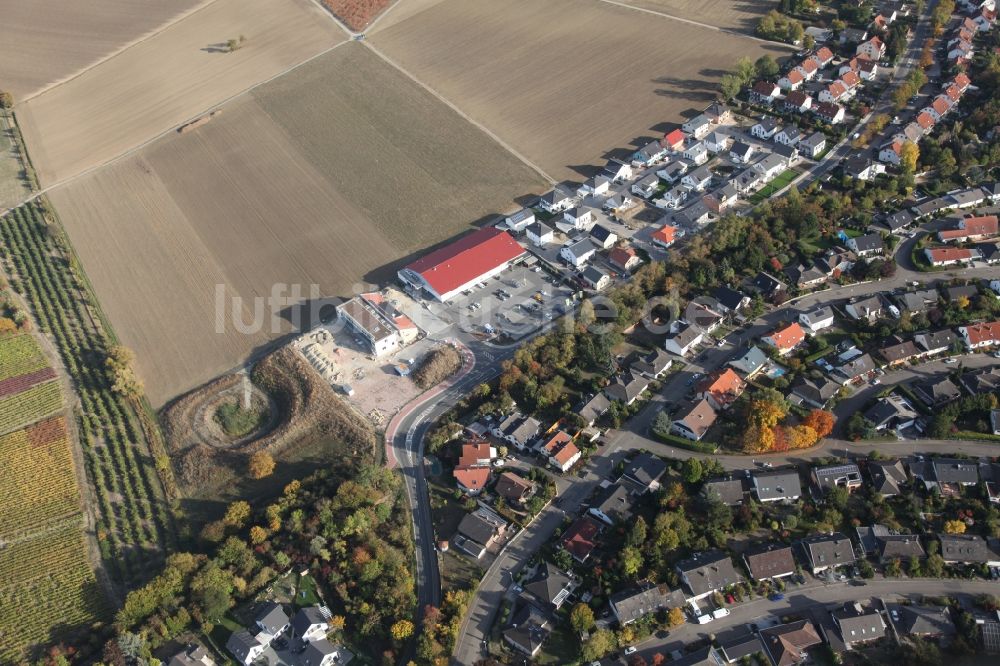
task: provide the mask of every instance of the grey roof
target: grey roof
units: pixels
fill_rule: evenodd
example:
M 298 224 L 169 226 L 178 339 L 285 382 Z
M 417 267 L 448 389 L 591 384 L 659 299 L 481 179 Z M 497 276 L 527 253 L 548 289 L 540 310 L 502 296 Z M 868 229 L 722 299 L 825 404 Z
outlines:
M 876 609 L 864 609 L 857 603 L 848 602 L 832 613 L 840 629 L 843 640 L 848 644 L 861 641 L 873 640 L 884 637 L 886 627 L 881 615 Z
M 582 276 L 584 280 L 591 284 L 599 284 L 600 281 L 609 276 L 606 272 L 595 266 L 591 265 L 584 269 Z
M 959 337 L 950 329 L 939 330 L 941 331 L 929 332 L 924 332 L 916 334 L 914 339 L 919 345 L 927 351 L 938 349 L 949 349 L 959 341 Z
M 533 210 L 527 208 L 523 208 L 507 217 L 508 221 L 513 224 L 519 224 L 527 220 L 531 219 L 533 220 L 535 215 Z
M 762 580 L 793 573 L 796 567 L 791 547 L 783 544 L 769 543 L 763 543 L 751 547 L 745 552 L 744 557 L 752 578 L 756 580 Z
M 973 394 L 980 394 L 994 392 L 1000 389 L 1000 367 L 993 366 L 977 371 L 971 371 L 966 373 L 961 376 L 959 381 L 966 390 Z
M 628 403 L 635 399 L 650 386 L 648 378 L 634 372 L 630 371 L 618 377 L 604 389 L 609 398 L 623 402 Z
M 826 136 L 820 132 L 815 132 L 798 142 L 801 144 L 811 149 L 813 149 L 826 141 Z
M 830 490 L 839 486 L 854 482 L 860 482 L 861 478 L 860 471 L 857 465 L 852 463 L 816 467 L 812 470 L 818 485 L 822 490 Z
M 927 405 L 933 407 L 949 402 L 956 399 L 961 396 L 961 390 L 949 377 L 939 377 L 914 384 L 911 388 L 918 398 L 919 398 Z
M 881 235 L 877 233 L 872 233 L 856 237 L 853 239 L 858 251 L 862 252 L 867 251 L 879 251 L 884 249 L 884 243 Z
M 769 356 L 758 347 L 754 346 L 749 348 L 746 352 L 737 358 L 731 360 L 727 363 L 734 368 L 748 375 L 752 374 L 768 362 Z
M 459 534 L 485 547 L 493 539 L 496 534 L 496 530 L 495 526 L 476 513 L 469 513 L 464 516 L 460 522 L 457 530 Z
M 945 300 L 951 302 L 963 297 L 971 299 L 978 295 L 978 288 L 973 284 L 971 285 L 960 285 L 948 287 L 944 290 Z
M 614 232 L 599 224 L 598 224 L 590 229 L 590 235 L 603 243 L 609 238 L 614 235 Z
M 730 152 L 734 153 L 738 155 L 745 155 L 753 150 L 753 148 L 744 142 L 740 141 L 733 144 L 730 148 Z
M 779 290 L 786 288 L 786 286 L 782 281 L 766 272 L 759 272 L 752 282 L 753 287 L 758 291 L 766 295 L 770 295 Z
M 674 340 L 681 348 L 685 347 L 700 335 L 704 333 L 699 327 L 692 324 L 687 324 L 681 326 L 674 335 L 668 336 L 668 339 Z
M 894 394 L 880 399 L 864 413 L 864 418 L 872 422 L 877 428 L 890 427 L 894 428 L 905 422 L 911 421 L 916 417 L 916 413 L 906 400 Z
M 612 484 L 598 491 L 592 502 L 591 507 L 599 511 L 613 520 L 620 521 L 624 520 L 631 514 L 631 496 L 627 489 L 619 484 Z
M 834 312 L 831 306 L 827 305 L 823 305 L 814 308 L 804 314 L 812 321 L 818 321 L 834 318 Z
M 770 148 L 773 153 L 787 159 L 792 159 L 798 155 L 798 150 L 796 147 L 783 144 L 776 144 Z
M 913 223 L 914 219 L 913 214 L 906 210 L 902 210 L 886 215 L 883 221 L 886 227 L 892 231 L 895 231 L 906 227 Z
M 579 405 L 574 411 L 586 421 L 590 423 L 597 419 L 607 411 L 610 406 L 610 400 L 602 392 L 596 394 Z
M 581 238 L 579 239 L 568 242 L 564 247 L 566 249 L 576 257 L 580 257 L 589 252 L 596 251 L 597 248 L 594 245 L 588 238 Z
M 744 576 L 736 570 L 727 552 L 714 550 L 698 554 L 677 564 L 677 570 L 686 576 L 686 581 L 689 588 L 694 595 L 699 595 L 729 586 L 745 580 Z
M 275 634 L 289 623 L 289 619 L 281 605 L 274 602 L 266 602 L 255 617 L 256 621 L 268 629 L 270 633 Z
M 883 495 L 895 495 L 899 494 L 901 486 L 906 483 L 907 475 L 901 460 L 893 461 L 870 461 L 868 465 L 875 491 Z
M 785 470 L 754 471 L 752 476 L 758 497 L 761 501 L 783 499 L 791 499 L 801 496 L 801 484 L 798 472 L 794 468 Z
M 715 649 L 711 646 L 706 646 L 690 653 L 682 656 L 678 659 L 673 659 L 669 662 L 670 666 L 724 666 L 724 662 Z
M 524 603 L 518 606 L 511 615 L 511 620 L 503 630 L 504 638 L 522 652 L 532 656 L 539 649 L 550 633 L 547 628 L 548 617 L 543 613 L 530 604 Z
M 932 461 L 935 479 L 939 483 L 949 483 L 972 484 L 979 482 L 978 469 L 978 465 L 973 461 L 969 461 L 954 459 L 937 458 Z
M 316 640 L 308 641 L 300 659 L 301 666 L 319 666 L 328 655 L 337 655 L 336 664 L 345 664 L 353 658 L 353 654 L 331 643 L 324 638 Z M 343 658 L 347 655 L 347 659 Z
M 572 194 L 561 186 L 556 186 L 553 190 L 549 191 L 540 198 L 540 201 L 547 204 L 552 205 L 569 198 L 572 198 Z
M 981 188 L 977 187 L 951 193 L 951 198 L 957 205 L 966 206 L 974 204 L 983 201 L 985 197 L 985 194 Z
M 707 215 L 711 215 L 711 211 L 703 200 L 699 199 L 693 204 L 681 211 L 675 213 L 674 218 L 678 223 L 688 226 L 692 226 L 696 224 Z
M 939 538 L 941 545 L 941 555 L 946 562 L 979 563 L 994 562 L 1000 560 L 1000 555 L 992 545 L 978 535 L 962 534 L 940 534 Z
M 250 632 L 244 629 L 233 633 L 227 641 L 226 648 L 230 653 L 234 654 L 243 659 L 249 654 L 250 650 L 254 649 L 262 645 L 255 635 L 250 634 Z
M 545 236 L 553 231 L 548 225 L 540 222 L 536 222 L 526 227 L 526 233 L 529 233 L 537 237 Z
M 717 635 L 716 639 L 720 647 L 729 661 L 734 662 L 738 661 L 745 656 L 750 656 L 763 651 L 763 647 L 758 637 L 745 628 L 736 628 L 722 634 Z
M 778 126 L 778 122 L 776 118 L 768 116 L 758 121 L 755 126 L 758 125 L 762 127 L 765 131 L 769 132 L 772 130 L 777 130 Z
M 540 422 L 532 416 L 527 416 L 517 422 L 518 424 L 504 433 L 520 442 L 526 442 L 537 434 L 541 426 Z
M 704 496 L 709 497 L 716 496 L 725 504 L 729 506 L 734 506 L 742 504 L 747 489 L 745 482 L 742 478 L 719 478 L 706 480 L 701 491 Z
M 837 394 L 841 387 L 837 384 L 825 378 L 815 380 L 809 377 L 803 377 L 793 386 L 792 393 L 813 403 L 821 405 L 825 404 Z
M 837 532 L 829 535 L 817 535 L 803 539 L 801 543 L 809 558 L 811 564 L 814 568 L 823 567 L 834 567 L 855 563 L 855 554 L 851 540 L 842 533 Z
M 920 354 L 920 351 L 912 341 L 905 341 L 903 342 L 889 345 L 884 347 L 879 350 L 880 355 L 887 361 L 891 363 L 905 361 Z
M 890 617 L 892 610 L 896 610 L 899 620 L 893 620 L 900 632 L 905 634 L 924 635 L 955 635 L 955 626 L 946 607 L 908 605 L 890 604 Z
M 666 464 L 662 459 L 647 452 L 642 451 L 626 464 L 623 475 L 628 479 L 633 481 L 643 487 L 648 487 L 657 481 L 665 472 L 667 468 Z
M 604 171 L 610 174 L 617 174 L 620 169 L 624 167 L 630 168 L 630 165 L 620 160 L 616 159 L 609 159 L 604 167 Z
M 703 165 L 685 175 L 685 178 L 691 177 L 689 178 L 696 182 L 701 182 L 710 179 L 713 175 L 711 171 L 708 167 Z
M 215 663 L 203 646 L 199 645 L 188 645 L 181 651 L 173 655 L 167 663 L 167 666 L 209 666 Z
M 657 375 L 669 368 L 673 362 L 669 354 L 663 349 L 657 348 L 640 359 L 635 361 L 631 364 L 631 368 L 636 371 L 652 376 Z
M 667 585 L 656 585 L 647 583 L 637 587 L 619 592 L 611 596 L 609 601 L 616 616 L 624 624 L 637 620 L 651 613 L 670 608 L 682 608 L 685 604 L 685 595 L 679 590 L 670 590 Z
M 784 168 L 785 166 L 785 161 L 782 156 L 769 152 L 760 159 L 755 162 L 753 166 L 762 173 L 765 173 L 779 167 Z
M 540 608 L 547 610 L 560 605 L 564 601 L 565 593 L 573 584 L 573 579 L 566 573 L 547 562 L 542 562 L 538 567 L 533 577 L 523 585 L 524 593 L 540 604 Z
M 876 537 L 876 549 L 880 560 L 884 562 L 893 559 L 908 560 L 912 557 L 922 558 L 926 555 L 917 535 L 888 535 Z
M 932 289 L 926 289 L 900 294 L 895 297 L 901 309 L 906 311 L 915 312 L 922 312 L 935 305 L 938 300 L 938 294 L 936 290 Z
M 837 367 L 837 371 L 842 375 L 848 379 L 853 379 L 870 371 L 876 367 L 870 355 L 866 353 L 863 354 L 843 363 Z
M 298 610 L 291 622 L 294 633 L 299 636 L 303 635 L 311 626 L 326 623 L 329 621 L 320 606 L 310 606 Z
M 743 299 L 747 298 L 743 293 L 725 286 L 720 286 L 713 291 L 712 296 L 726 309 L 731 311 L 739 308 L 743 303 Z

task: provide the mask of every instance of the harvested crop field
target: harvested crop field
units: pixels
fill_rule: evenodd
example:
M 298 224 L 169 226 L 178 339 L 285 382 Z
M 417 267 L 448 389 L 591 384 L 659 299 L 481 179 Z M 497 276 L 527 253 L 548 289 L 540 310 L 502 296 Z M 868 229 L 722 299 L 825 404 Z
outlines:
M 85 2 L 68 2 L 64 0 L 0 0 L 0 61 L 3 65 L 3 88 L 12 92 L 17 99 L 22 99 L 49 85 L 69 77 L 104 57 L 151 33 L 207 0 L 163 0 L 155 3 L 144 0 L 89 0 Z
M 330 11 L 352 30 L 357 31 L 363 30 L 375 18 L 391 4 L 394 0 L 322 0 L 323 5 L 327 7 Z
M 625 4 L 651 10 L 725 29 L 736 30 L 752 34 L 760 18 L 769 11 L 776 8 L 778 3 L 773 0 L 619 0 Z
M 345 34 L 320 7 L 306 0 L 216 0 L 154 35 L 65 83 L 17 105 L 18 119 L 42 185 L 50 185 L 107 161 L 206 111 L 215 105 L 344 41 Z M 226 40 L 242 35 L 247 39 L 237 51 L 227 53 Z
M 358 43 L 349 43 L 227 105 L 223 114 L 194 131 L 166 136 L 136 153 L 54 190 L 50 195 L 102 303 L 124 344 L 136 350 L 138 367 L 152 402 L 157 405 L 242 363 L 251 352 L 290 328 L 271 329 L 269 318 L 261 332 L 243 334 L 227 323 L 223 334 L 216 333 L 216 285 L 224 285 L 228 320 L 232 307 L 229 296 L 267 297 L 275 283 L 302 285 L 305 297 L 311 284 L 319 285 L 323 296 L 352 295 L 356 282 L 390 277 L 392 263 L 464 230 L 481 217 L 512 208 L 514 197 L 545 188 L 541 178 L 497 143 Z
M 755 59 L 767 51 L 777 56 L 788 52 L 781 47 L 602 2 L 584 4 L 570 0 L 511 0 L 501 3 L 484 0 L 442 0 L 404 18 L 390 14 L 369 36 L 376 48 L 556 178 L 576 179 L 610 152 L 663 129 L 665 123 L 681 121 L 683 112 L 705 105 L 715 97 L 719 77 L 743 55 Z

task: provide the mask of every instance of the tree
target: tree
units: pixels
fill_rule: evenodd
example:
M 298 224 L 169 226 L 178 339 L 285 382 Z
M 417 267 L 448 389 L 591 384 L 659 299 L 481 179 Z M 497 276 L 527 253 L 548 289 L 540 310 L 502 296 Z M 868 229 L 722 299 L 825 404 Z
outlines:
M 9 109 L 13 107 L 14 103 L 13 97 L 11 93 L 7 91 L 0 91 L 0 109 Z
M 597 661 L 603 658 L 616 648 L 617 643 L 614 635 L 610 630 L 604 629 L 600 629 L 592 634 L 589 639 L 583 645 L 581 652 L 581 656 L 584 661 Z
M 806 34 L 803 38 L 803 47 L 807 50 L 812 50 L 815 46 L 815 39 L 812 35 Z
M 685 617 L 683 611 L 679 608 L 675 607 L 670 609 L 667 614 L 667 628 L 673 628 L 679 626 L 685 623 Z
M 620 560 L 622 571 L 627 577 L 633 577 L 638 573 L 642 566 L 643 562 L 643 558 L 641 553 L 636 547 L 626 547 L 621 551 Z
M 571 610 L 570 615 L 570 624 L 577 633 L 582 633 L 587 632 L 595 626 L 595 617 L 592 609 L 587 604 L 580 602 L 575 605 Z
M 803 421 L 803 425 L 809 426 L 815 431 L 817 438 L 822 438 L 830 435 L 833 431 L 836 420 L 836 418 L 831 412 L 820 409 L 813 409 Z
M 275 468 L 276 464 L 271 454 L 265 451 L 259 451 L 254 453 L 249 457 L 248 468 L 248 472 L 251 478 L 257 480 L 265 478 L 271 475 Z
M 109 381 L 114 392 L 127 398 L 136 398 L 140 396 L 143 389 L 141 381 L 136 375 L 133 368 L 134 358 L 134 353 L 126 347 L 118 345 L 111 348 L 105 361 Z
M 646 541 L 648 530 L 646 520 L 641 516 L 639 516 L 630 528 L 627 539 L 627 545 L 639 547 Z
M 742 88 L 742 83 L 738 76 L 731 74 L 724 74 L 720 80 L 720 90 L 724 98 L 728 101 L 730 101 L 736 98 Z
M 938 578 L 942 577 L 944 570 L 944 560 L 939 554 L 935 553 L 928 556 L 924 568 L 925 574 L 929 577 L 933 577 Z
M 907 140 L 903 145 L 900 152 L 900 167 L 903 172 L 911 175 L 915 173 L 919 158 L 919 148 L 915 142 Z
M 703 476 L 703 468 L 700 460 L 693 458 L 688 458 L 683 464 L 683 469 L 682 473 L 685 479 L 689 483 L 694 484 L 701 480 Z
M 960 520 L 949 520 L 944 523 L 944 531 L 948 534 L 964 534 L 966 531 L 966 524 Z
M 754 64 L 757 77 L 767 79 L 772 79 L 777 76 L 780 70 L 778 65 L 774 58 L 768 54 L 766 54 L 757 59 L 757 60 Z
M 242 528 L 251 515 L 251 508 L 248 502 L 244 501 L 237 501 L 229 505 L 223 519 L 224 524 L 231 527 Z
M 742 85 L 748 85 L 752 83 L 757 74 L 756 64 L 747 57 L 741 57 L 737 62 L 733 73 L 738 77 Z
M 267 539 L 268 533 L 266 529 L 260 526 L 253 526 L 250 530 L 249 536 L 251 544 L 257 545 L 261 544 Z
M 394 640 L 401 642 L 409 638 L 414 633 L 414 625 L 410 620 L 402 619 L 393 624 L 391 627 L 390 632 Z

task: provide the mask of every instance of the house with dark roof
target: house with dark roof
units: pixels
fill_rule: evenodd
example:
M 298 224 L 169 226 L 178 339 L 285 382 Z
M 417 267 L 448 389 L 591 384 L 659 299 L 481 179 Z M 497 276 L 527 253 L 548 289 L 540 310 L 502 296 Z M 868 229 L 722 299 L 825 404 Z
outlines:
M 505 641 L 517 650 L 531 657 L 535 656 L 549 635 L 549 616 L 529 603 L 520 602 L 516 605 L 511 615 L 511 619 L 502 631 Z
M 697 554 L 676 564 L 676 568 L 683 582 L 691 593 L 690 599 L 697 600 L 705 597 L 715 591 L 745 581 L 744 576 L 736 570 L 728 554 L 718 549 Z
M 1000 552 L 998 552 L 996 541 L 988 541 L 981 536 L 969 534 L 939 534 L 940 548 L 940 554 L 946 564 L 983 564 L 991 567 L 1000 566 Z
M 630 371 L 618 376 L 605 389 L 605 394 L 613 401 L 618 401 L 627 406 L 632 405 L 646 390 L 649 387 L 650 381 L 646 376 Z
M 266 640 L 262 640 L 255 635 L 244 629 L 234 632 L 229 638 L 226 645 L 226 650 L 237 658 L 238 662 L 247 666 L 255 661 L 269 646 L 271 637 L 265 633 L 261 632 Z
M 897 459 L 892 461 L 868 461 L 868 468 L 875 491 L 884 497 L 894 496 L 900 494 L 901 488 L 908 480 L 902 461 Z
M 586 399 L 577 406 L 574 411 L 587 425 L 588 427 L 592 427 L 595 421 L 608 411 L 611 402 L 602 391 Z
M 773 297 L 778 291 L 787 291 L 787 285 L 777 278 L 765 272 L 759 272 L 751 283 L 751 287 L 765 299 Z
M 904 364 L 912 359 L 919 357 L 922 353 L 913 342 L 908 340 L 901 342 L 893 340 L 888 344 L 880 348 L 878 354 L 885 360 L 887 364 L 891 366 Z
M 166 662 L 167 666 L 215 666 L 215 662 L 203 646 L 193 644 L 187 646 L 182 650 L 174 655 Z
M 947 607 L 939 606 L 906 605 L 897 603 L 886 603 L 885 605 L 891 622 L 900 636 L 916 636 L 928 638 L 950 636 L 955 635 L 956 629 Z
M 341 646 L 333 644 L 324 638 L 320 638 L 307 643 L 300 657 L 300 665 L 305 666 L 329 666 L 346 664 L 353 660 L 353 653 Z
M 760 502 L 795 501 L 802 495 L 799 473 L 795 468 L 763 471 L 757 470 L 753 471 L 751 475 L 753 490 Z
M 573 576 L 548 563 L 543 561 L 537 568 L 533 576 L 523 586 L 521 597 L 528 601 L 544 612 L 551 612 L 560 608 L 578 584 Z
M 945 353 L 959 346 L 959 338 L 951 329 L 944 329 L 943 330 L 931 332 L 926 331 L 915 334 L 914 339 L 915 343 L 922 349 L 925 355 L 929 356 L 937 354 Z M 936 304 L 936 295 L 933 303 Z
M 591 502 L 588 512 L 609 525 L 625 522 L 631 515 L 632 499 L 628 490 L 623 486 L 617 483 L 604 486 L 598 490 Z
M 458 526 L 455 541 L 458 547 L 478 559 L 506 533 L 508 523 L 498 515 L 481 507 L 475 512 L 464 515 Z
M 291 636 L 306 642 L 324 638 L 330 629 L 329 621 L 331 617 L 329 609 L 323 606 L 316 605 L 300 608 L 293 617 L 291 621 Z
M 748 381 L 752 379 L 765 369 L 768 366 L 769 356 L 758 347 L 752 346 L 745 351 L 742 355 L 728 361 L 728 365 L 744 375 L 745 379 Z
M 890 232 L 894 233 L 902 230 L 910 226 L 914 222 L 914 218 L 911 212 L 906 210 L 902 210 L 896 212 L 884 215 L 880 221 L 879 224 L 885 228 Z
M 656 491 L 660 487 L 659 480 L 666 471 L 667 465 L 662 459 L 645 451 L 642 451 L 625 464 L 622 481 L 633 488 L 638 495 Z
M 752 579 L 760 581 L 779 578 L 795 574 L 796 567 L 791 547 L 783 544 L 769 543 L 762 543 L 750 547 L 745 552 L 743 558 Z
M 602 530 L 601 524 L 589 516 L 582 516 L 573 522 L 563 535 L 560 544 L 576 561 L 582 563 L 586 561 L 595 548 L 597 538 Z
M 854 564 L 856 560 L 853 544 L 849 538 L 841 533 L 837 532 L 832 534 L 816 535 L 802 539 L 800 543 L 813 574 L 818 574 L 828 569 Z
M 961 486 L 969 486 L 976 485 L 979 481 L 979 473 L 978 466 L 975 462 L 958 459 L 936 458 L 930 460 L 911 462 L 910 471 L 914 478 L 922 481 L 927 489 L 947 487 L 957 488 Z
M 964 389 L 971 395 L 979 395 L 987 393 L 992 393 L 1000 390 L 1000 367 L 988 367 L 980 370 L 966 372 L 960 376 L 959 382 Z
M 750 302 L 750 298 L 741 292 L 737 290 L 724 286 L 719 286 L 712 293 L 723 313 L 732 313 L 744 309 Z
M 534 482 L 524 478 L 513 472 L 504 472 L 500 476 L 494 488 L 494 492 L 508 504 L 515 506 L 521 506 L 535 494 L 535 486 Z
M 837 394 L 842 386 L 824 377 L 816 379 L 803 375 L 792 387 L 788 397 L 790 401 L 797 404 L 804 403 L 815 408 L 824 409 Z
M 729 664 L 741 663 L 744 658 L 752 659 L 757 653 L 763 653 L 763 646 L 758 636 L 745 627 L 739 627 L 717 635 L 716 640 L 719 646 L 719 651 L 724 661 Z
M 592 289 L 596 291 L 601 291 L 610 285 L 612 280 L 609 274 L 602 269 L 593 265 L 589 265 L 583 271 L 581 275 L 582 280 Z
M 665 350 L 655 349 L 653 351 L 637 360 L 633 361 L 630 367 L 632 371 L 639 373 L 651 379 L 657 379 L 672 367 L 673 360 Z
M 871 422 L 876 431 L 889 430 L 898 432 L 914 425 L 919 415 L 904 397 L 895 393 L 891 393 L 887 396 L 878 399 L 874 405 L 864 412 L 864 418 Z
M 717 419 L 717 413 L 707 399 L 702 399 L 682 407 L 675 416 L 671 426 L 671 433 L 699 442 L 705 435 Z
M 281 605 L 272 601 L 268 601 L 262 605 L 255 618 L 255 622 L 261 631 L 265 632 L 271 636 L 276 636 L 286 630 L 289 626 L 290 622 L 289 618 Z
M 894 560 L 899 560 L 906 563 L 912 558 L 923 559 L 926 555 L 918 535 L 909 534 L 903 535 L 894 534 L 874 536 L 875 548 L 874 554 L 880 563 L 885 564 Z
M 738 506 L 743 503 L 747 492 L 747 487 L 744 478 L 727 478 L 723 477 L 708 480 L 704 482 L 700 493 L 707 498 L 717 498 L 722 502 L 728 506 Z
M 877 609 L 863 607 L 860 602 L 846 602 L 842 607 L 833 611 L 831 615 L 839 630 L 842 639 L 847 649 L 853 649 L 856 645 L 885 637 L 886 625 L 881 615 Z
M 664 345 L 665 350 L 683 357 L 690 353 L 693 349 L 704 340 L 705 332 L 697 326 L 686 322 L 679 322 L 672 330 L 665 340 Z
M 775 666 L 792 666 L 802 663 L 807 660 L 809 650 L 823 642 L 812 622 L 808 620 L 800 620 L 795 622 L 770 627 L 760 632 L 760 638 L 770 659 Z
M 673 608 L 683 608 L 687 602 L 682 590 L 670 590 L 667 585 L 656 585 L 649 582 L 640 583 L 637 587 L 618 592 L 612 595 L 608 601 L 613 614 L 619 623 L 624 626 L 653 613 Z
M 861 487 L 862 483 L 860 471 L 857 465 L 852 463 L 812 467 L 811 475 L 812 479 L 819 492 L 824 493 L 836 488 L 844 488 L 850 493 Z
M 709 645 L 683 655 L 676 659 L 670 660 L 670 666 L 724 666 L 723 658 L 715 648 Z

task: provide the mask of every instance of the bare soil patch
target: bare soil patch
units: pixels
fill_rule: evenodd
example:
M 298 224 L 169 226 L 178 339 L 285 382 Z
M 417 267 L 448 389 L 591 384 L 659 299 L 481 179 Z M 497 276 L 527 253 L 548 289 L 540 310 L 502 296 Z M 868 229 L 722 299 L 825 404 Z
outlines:
M 752 34 L 760 18 L 769 11 L 776 8 L 778 3 L 773 0 L 619 0 L 625 4 L 652 10 L 726 29 L 737 30 Z
M 400 21 L 395 12 L 371 34 L 370 43 L 555 177 L 578 180 L 615 149 L 639 144 L 646 137 L 682 120 L 684 113 L 704 106 L 716 97 L 718 79 L 741 55 L 755 59 L 765 52 L 784 53 L 783 49 L 746 38 L 600 2 L 582 3 L 565 0 L 491 2 L 487 0 L 446 0 L 430 5 Z
M 322 0 L 323 5 L 348 26 L 351 30 L 360 31 L 370 24 L 374 18 L 392 4 L 394 0 Z
M 538 176 L 487 136 L 361 45 L 348 44 L 230 104 L 212 121 L 184 134 L 172 133 L 136 153 L 54 190 L 51 197 L 109 316 L 124 343 L 136 351 L 138 368 L 154 406 L 236 367 L 260 347 L 292 331 L 284 315 L 261 306 L 263 330 L 243 334 L 232 324 L 233 296 L 242 297 L 241 321 L 251 323 L 253 298 L 268 298 L 274 284 L 301 285 L 303 297 L 315 283 L 323 296 L 352 295 L 361 281 L 391 278 L 397 261 L 468 228 L 472 221 L 512 207 L 514 198 L 542 186 Z M 223 333 L 217 333 L 217 284 L 224 295 Z
M 18 105 L 18 118 L 34 164 L 43 185 L 49 185 L 103 163 L 205 111 L 216 104 L 343 41 L 345 35 L 318 6 L 306 0 L 218 0 L 69 81 Z M 234 52 L 227 52 L 226 40 L 246 36 L 243 46 Z
M 3 64 L 3 88 L 12 91 L 17 99 L 21 99 L 48 85 L 71 76 L 83 68 L 155 30 L 207 0 L 166 0 L 155 2 L 144 0 L 89 0 L 85 2 L 68 2 L 64 0 L 0 0 L 0 60 Z

